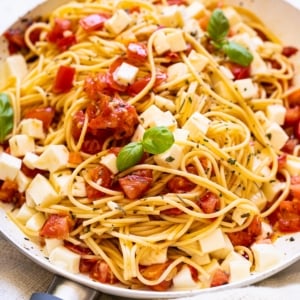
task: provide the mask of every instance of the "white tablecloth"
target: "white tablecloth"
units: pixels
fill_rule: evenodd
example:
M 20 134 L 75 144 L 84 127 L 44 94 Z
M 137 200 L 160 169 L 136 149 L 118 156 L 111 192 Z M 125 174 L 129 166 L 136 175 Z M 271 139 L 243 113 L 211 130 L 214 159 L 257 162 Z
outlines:
M 9 243 L 0 235 L 0 299 L 7 300 L 28 300 L 31 294 L 37 291 L 42 292 L 46 290 L 52 279 L 52 274 L 37 265 L 21 254 Z M 300 299 L 300 261 L 284 271 L 256 285 L 248 287 L 225 291 L 218 293 L 208 294 L 192 298 L 199 300 L 211 300 L 215 299 L 222 300 L 280 300 L 284 299 L 293 300 Z M 41 1 L 39 0 L 0 0 L 0 32 L 4 30 L 8 25 L 29 8 Z M 288 0 L 295 4 L 300 7 L 300 0 Z

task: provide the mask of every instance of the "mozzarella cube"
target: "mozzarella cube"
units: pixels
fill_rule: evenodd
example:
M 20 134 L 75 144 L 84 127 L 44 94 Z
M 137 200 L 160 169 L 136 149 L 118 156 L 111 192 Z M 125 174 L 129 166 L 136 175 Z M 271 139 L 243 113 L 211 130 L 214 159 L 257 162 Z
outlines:
M 289 137 L 282 127 L 278 124 L 275 122 L 271 122 L 271 124 L 267 127 L 265 131 L 266 135 L 269 139 L 271 144 L 274 149 L 279 150 L 284 146 L 287 141 L 288 141 Z
M 209 119 L 200 113 L 198 112 L 194 112 L 189 118 L 185 124 L 184 123 L 183 129 L 189 131 L 189 138 L 195 141 L 197 141 L 199 137 L 199 132 L 200 132 L 204 135 L 206 134 L 209 128 L 210 123 L 211 123 L 210 119 Z
M 28 136 L 28 135 L 23 134 L 19 134 L 19 135 L 12 136 L 9 140 L 9 144 L 11 153 L 12 155 L 18 157 L 22 157 L 28 152 L 33 152 L 35 149 L 35 143 L 33 138 Z
M 195 19 L 187 19 L 184 24 L 183 28 L 182 28 L 184 32 L 188 33 L 190 35 L 195 39 L 198 41 L 206 34 L 204 32 L 201 28 L 198 21 Z
M 43 170 L 47 170 L 51 172 L 55 172 L 56 171 L 64 168 L 67 166 L 69 158 L 69 152 L 65 145 L 49 145 L 39 157 L 35 162 L 35 167 Z
M 282 105 L 278 104 L 273 104 L 275 105 L 268 105 L 266 109 L 266 115 L 268 119 L 272 122 L 276 122 L 277 124 L 282 125 L 284 124 L 286 112 L 286 108 Z
M 158 19 L 159 25 L 167 27 L 174 27 L 172 28 L 181 27 L 183 24 L 183 17 L 181 12 L 178 6 L 176 5 L 170 5 L 172 6 L 165 7 L 162 9 L 162 13 L 163 14 L 159 15 L 159 21 Z
M 185 129 L 181 128 L 176 128 L 173 132 L 173 134 L 175 142 L 186 142 L 188 139 L 189 135 L 189 131 Z
M 27 152 L 24 157 L 23 159 L 23 163 L 30 169 L 35 169 L 35 166 L 36 162 L 39 158 L 39 156 L 34 153 L 30 152 Z
M 52 250 L 49 256 L 49 260 L 52 264 L 65 270 L 72 273 L 79 273 L 80 255 L 70 250 L 69 250 L 63 246 L 58 246 Z
M 242 18 L 241 18 L 240 14 L 238 14 L 234 8 L 230 7 L 224 7 L 222 10 L 224 14 L 228 20 L 231 26 L 235 26 L 234 25 L 239 23 L 242 22 Z
M 255 271 L 260 272 L 262 272 L 266 270 L 279 263 L 282 258 L 282 254 L 278 249 L 277 250 L 273 244 L 255 243 L 251 246 L 252 253 L 253 252 L 255 263 Z
M 180 62 L 173 64 L 168 67 L 167 70 L 167 80 L 168 82 L 179 79 L 183 77 L 188 74 L 188 68 L 186 64 L 181 62 Z
M 151 127 L 164 126 L 168 128 L 169 130 L 173 131 L 177 126 L 177 122 L 174 116 L 171 112 L 167 111 L 166 112 L 162 112 L 164 113 L 159 117 L 155 117 Z
M 243 22 L 240 22 L 236 24 L 232 27 L 233 33 L 234 31 L 236 35 L 245 33 L 249 36 L 251 37 L 251 41 L 253 44 L 253 38 L 256 37 L 257 37 L 257 35 L 256 31 L 249 26 Z M 260 44 L 263 44 L 262 40 L 260 38 Z
M 19 171 L 16 177 L 16 181 L 18 186 L 18 191 L 21 193 L 23 193 L 26 189 L 30 183 L 31 182 L 31 178 L 27 177 L 22 171 Z
M 242 97 L 246 99 L 250 99 L 256 97 L 257 97 L 257 92 L 258 92 L 257 88 L 254 84 L 252 80 L 253 79 L 247 78 L 245 79 L 243 79 L 235 80 L 234 85 L 237 90 L 242 96 Z
M 58 171 L 50 174 L 49 180 L 52 185 L 56 191 L 60 196 L 67 196 L 68 194 L 68 188 L 71 178 L 71 171 L 67 170 L 62 170 L 64 171 Z
M 30 207 L 25 203 L 24 202 L 18 211 L 16 215 L 16 219 L 17 219 L 23 223 L 24 225 L 36 212 L 36 210 Z
M 23 119 L 20 123 L 20 130 L 21 134 L 24 134 L 36 139 L 42 139 L 45 137 L 45 133 L 43 127 L 43 123 L 42 121 L 37 119 L 33 119 L 29 118 L 30 119 Z
M 280 182 L 279 180 L 276 180 L 272 181 L 263 183 L 262 190 L 268 202 L 273 202 L 275 199 L 286 186 L 286 183 L 284 182 Z
M 173 144 L 169 149 L 164 152 L 163 153 L 154 155 L 153 157 L 156 164 L 161 166 L 173 169 L 177 169 L 181 166 L 180 165 L 185 153 L 184 152 L 183 147 L 180 146 L 176 144 Z
M 117 167 L 117 156 L 113 153 L 109 153 L 102 157 L 101 156 L 100 163 L 108 168 L 113 174 L 117 174 L 119 171 Z
M 198 53 L 194 50 L 192 50 L 188 56 L 188 58 L 191 63 L 197 72 L 202 72 L 204 68 L 205 68 L 209 61 L 207 57 L 203 55 Z
M 253 59 L 251 63 L 251 76 L 260 75 L 266 75 L 270 74 L 270 71 L 269 71 L 267 66 L 263 59 L 261 57 L 256 51 L 252 51 Z
M 63 241 L 62 239 L 50 238 L 46 238 L 44 239 L 45 243 L 45 249 L 48 255 L 50 255 L 51 251 L 60 246 L 63 246 Z
M 115 71 L 113 74 L 113 78 L 118 84 L 127 86 L 128 85 L 133 83 L 134 82 L 136 77 L 139 70 L 138 68 L 132 65 L 125 62 L 123 62 Z
M 75 197 L 86 197 L 87 195 L 86 187 L 85 182 L 83 178 L 79 176 L 76 176 L 74 181 L 72 185 L 72 195 Z
M 226 242 L 224 236 L 224 235 L 221 229 L 218 228 L 216 229 L 208 235 L 200 239 L 199 241 L 201 249 L 204 253 L 209 253 L 223 248 L 226 247 Z
M 224 240 L 225 242 L 225 246 L 222 248 L 218 250 L 213 251 L 209 254 L 213 257 L 219 259 L 224 259 L 228 254 L 234 250 L 234 248 L 229 238 L 226 234 L 223 233 Z
M 155 95 L 154 98 L 154 104 L 162 110 L 167 110 L 173 113 L 175 112 L 176 106 L 173 100 L 169 99 L 168 98 L 157 95 Z
M 267 203 L 267 199 L 265 195 L 262 191 L 261 192 L 260 190 L 255 193 L 252 194 L 249 198 L 249 200 L 253 202 L 257 206 L 259 210 L 263 210 L 265 207 Z
M 233 74 L 230 69 L 224 66 L 219 66 L 220 71 L 229 79 L 232 80 L 234 80 L 235 76 Z
M 166 246 L 165 248 L 157 250 L 149 248 L 146 249 L 141 256 L 139 262 L 140 265 L 146 266 L 150 266 L 154 264 L 158 264 L 167 262 L 168 258 L 167 256 L 167 252 L 168 248 Z
M 28 198 L 28 201 L 30 206 L 30 201 L 35 204 L 35 205 L 44 207 L 48 206 L 52 204 L 56 204 L 60 199 L 59 195 L 57 193 L 53 187 L 50 183 L 45 177 L 40 174 L 37 174 L 33 179 L 29 185 L 26 191 L 26 202 Z
M 240 207 L 236 207 L 233 212 L 232 215 L 232 220 L 238 224 L 239 225 L 243 225 L 249 216 L 249 212 L 246 208 Z
M 181 269 L 179 271 L 173 278 L 173 289 L 177 290 L 188 289 L 196 289 L 200 288 L 199 283 L 195 282 L 192 276 L 190 268 L 186 265 L 183 265 Z
M 131 17 L 127 14 L 125 10 L 121 9 L 120 9 L 116 11 L 112 17 L 105 22 L 105 28 L 110 32 L 116 35 L 123 31 L 130 23 L 131 21 Z
M 210 263 L 211 261 L 210 255 L 207 253 L 206 253 L 202 255 L 192 255 L 191 259 L 192 259 L 193 262 L 198 263 L 196 264 L 203 266 L 201 265 L 206 265 Z
M 185 17 L 186 19 L 197 18 L 201 16 L 205 13 L 205 7 L 202 3 L 195 1 L 194 0 L 185 10 Z
M 273 229 L 271 225 L 263 221 L 262 220 L 261 225 L 262 230 L 261 239 L 268 239 L 272 236 L 273 232 Z
M 291 157 L 287 157 L 285 167 L 290 174 L 291 176 L 300 175 L 300 161 L 292 158 Z
M 4 152 L 0 152 L 0 180 L 4 180 L 8 179 L 10 180 L 14 180 L 16 177 L 21 168 L 22 162 L 22 160 L 18 158 Z
M 161 30 L 157 31 L 157 32 L 153 41 L 153 45 L 155 50 L 158 55 L 160 55 L 170 50 L 170 46 L 166 38 L 166 37 L 165 33 Z
M 181 30 L 177 30 L 177 31 L 167 34 L 166 38 L 168 43 L 170 46 L 170 50 L 173 52 L 179 52 L 184 51 L 187 49 L 187 45 L 184 38 L 183 33 Z
M 25 225 L 26 227 L 27 228 L 33 231 L 39 232 L 43 226 L 46 220 L 46 219 L 43 213 L 39 212 L 38 212 L 29 218 Z
M 142 113 L 140 115 L 140 120 L 144 128 L 153 127 L 156 118 L 163 118 L 164 114 L 165 113 L 161 110 L 155 105 L 151 105 Z
M 143 138 L 143 134 L 144 136 L 145 131 L 144 127 L 140 124 L 139 124 L 136 129 L 131 139 L 132 142 L 138 142 L 142 140 Z

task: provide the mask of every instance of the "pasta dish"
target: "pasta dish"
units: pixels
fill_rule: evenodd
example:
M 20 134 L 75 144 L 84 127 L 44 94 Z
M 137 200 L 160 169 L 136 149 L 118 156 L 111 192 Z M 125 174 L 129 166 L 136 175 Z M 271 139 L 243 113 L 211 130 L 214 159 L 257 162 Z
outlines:
M 272 245 L 278 235 L 300 231 L 300 161 L 299 156 L 300 84 L 294 64 L 298 49 L 291 45 L 285 45 L 252 13 L 244 8 L 226 5 L 226 1 L 184 0 L 76 0 L 60 6 L 48 15 L 32 20 L 24 20 L 25 28 L 9 30 L 4 34 L 10 54 L 5 61 L 0 61 L 0 200 L 13 207 L 7 215 L 29 238 L 42 245 L 51 263 L 74 273 L 85 273 L 93 280 L 109 284 L 121 284 L 132 289 L 150 289 L 156 291 L 209 288 L 241 280 L 250 276 L 252 272 L 262 272 L 281 260 L 281 253 Z

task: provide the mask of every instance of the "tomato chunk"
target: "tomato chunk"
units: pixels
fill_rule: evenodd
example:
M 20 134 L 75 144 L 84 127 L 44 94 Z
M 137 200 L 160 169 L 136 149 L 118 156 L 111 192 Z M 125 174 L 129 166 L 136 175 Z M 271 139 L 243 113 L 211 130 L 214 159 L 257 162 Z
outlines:
M 110 15 L 102 13 L 98 13 L 96 14 L 92 14 L 80 19 L 79 23 L 80 25 L 85 31 L 90 32 L 97 30 L 102 29 L 106 20 L 109 19 Z
M 285 46 L 284 48 L 283 46 L 282 54 L 287 57 L 290 57 L 298 52 L 299 49 L 293 46 Z
M 215 212 L 219 209 L 220 203 L 220 198 L 215 194 L 211 192 L 208 192 L 197 201 L 197 205 L 202 209 L 204 213 L 211 213 Z
M 127 47 L 127 56 L 129 61 L 136 65 L 142 64 L 143 63 L 147 61 L 148 55 L 147 48 L 145 44 L 141 43 L 135 43 L 131 42 L 133 43 L 129 43 Z
M 108 264 L 103 260 L 98 260 L 94 265 L 91 270 L 90 273 L 90 277 L 102 283 L 113 284 L 114 284 L 119 281 L 113 273 Z
M 43 122 L 43 128 L 46 132 L 48 130 L 52 123 L 55 115 L 55 111 L 54 108 L 50 107 L 37 107 L 26 111 L 23 117 L 23 118 L 27 119 L 28 118 L 32 118 L 40 120 Z
M 64 239 L 68 237 L 71 229 L 72 227 L 72 221 L 69 215 L 64 215 L 52 214 L 54 215 L 50 215 L 44 224 L 41 230 L 40 231 L 40 236 L 47 238 L 51 238 Z
M 211 282 L 211 287 L 214 287 L 223 285 L 228 283 L 229 281 L 229 274 L 224 271 L 221 269 L 217 269 L 213 275 Z
M 58 94 L 61 93 L 65 93 L 70 91 L 73 86 L 73 82 L 75 74 L 75 68 L 69 66 L 65 66 L 64 65 L 60 66 L 57 72 L 56 76 L 54 80 L 53 89 L 52 87 L 53 92 Z

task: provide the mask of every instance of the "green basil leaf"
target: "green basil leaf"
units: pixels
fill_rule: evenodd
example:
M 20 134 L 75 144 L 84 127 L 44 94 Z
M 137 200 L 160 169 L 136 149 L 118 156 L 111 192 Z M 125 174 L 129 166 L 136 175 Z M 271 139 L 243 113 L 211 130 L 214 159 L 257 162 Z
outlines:
M 215 43 L 216 44 L 220 44 L 226 37 L 229 31 L 230 25 L 228 20 L 221 9 L 215 9 L 212 14 L 209 20 L 208 27 L 208 32 L 209 36 Z
M 4 141 L 6 136 L 12 131 L 13 127 L 13 116 L 14 116 L 12 107 L 10 103 L 8 95 L 4 93 L 0 93 L 0 142 Z
M 253 59 L 253 55 L 245 48 L 239 44 L 236 43 L 232 41 L 227 41 L 229 42 L 222 44 L 222 48 L 224 52 L 229 58 L 231 61 L 245 67 L 249 65 L 252 61 Z
M 145 131 L 144 135 L 143 136 L 142 144 L 144 148 L 145 151 L 152 154 L 159 154 L 164 152 L 171 147 L 174 142 L 174 137 L 172 133 L 167 127 L 163 126 L 156 126 L 158 127 L 153 127 Z
M 123 147 L 119 153 L 117 157 L 117 167 L 119 171 L 122 171 L 127 169 L 133 166 L 138 163 L 141 159 L 143 155 L 144 151 L 143 150 L 143 146 L 141 142 L 132 142 Z

